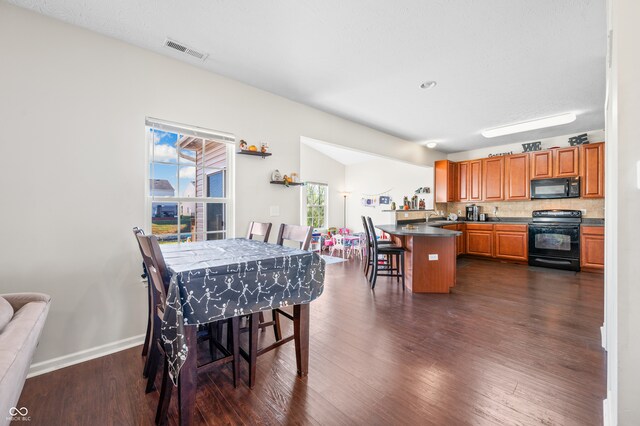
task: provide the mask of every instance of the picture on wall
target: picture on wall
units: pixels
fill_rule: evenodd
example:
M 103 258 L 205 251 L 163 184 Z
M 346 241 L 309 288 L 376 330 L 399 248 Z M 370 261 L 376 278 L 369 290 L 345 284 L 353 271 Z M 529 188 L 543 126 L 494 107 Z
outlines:
M 379 199 L 379 204 L 382 205 L 389 205 L 391 202 L 391 197 L 389 196 L 380 196 Z

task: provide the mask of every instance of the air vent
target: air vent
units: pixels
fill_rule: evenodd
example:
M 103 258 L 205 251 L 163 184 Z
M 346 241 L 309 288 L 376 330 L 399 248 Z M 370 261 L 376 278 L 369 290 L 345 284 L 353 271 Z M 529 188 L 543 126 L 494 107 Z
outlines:
M 166 39 L 164 46 L 183 53 L 189 55 L 202 61 L 206 60 L 208 54 L 198 51 L 189 47 L 182 43 L 170 39 Z

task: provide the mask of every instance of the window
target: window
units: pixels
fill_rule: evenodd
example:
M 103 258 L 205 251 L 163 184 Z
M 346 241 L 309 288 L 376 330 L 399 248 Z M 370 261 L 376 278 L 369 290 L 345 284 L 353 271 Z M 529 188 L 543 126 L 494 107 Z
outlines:
M 328 185 L 324 184 L 306 182 L 306 225 L 315 228 L 327 228 L 327 207 Z
M 183 126 L 154 119 L 147 119 L 146 126 L 147 142 L 150 150 L 149 163 L 148 202 L 150 209 L 151 233 L 157 236 L 160 243 L 188 242 L 227 238 L 228 233 L 234 228 L 230 223 L 232 203 L 229 179 L 235 139 L 231 135 L 187 126 Z

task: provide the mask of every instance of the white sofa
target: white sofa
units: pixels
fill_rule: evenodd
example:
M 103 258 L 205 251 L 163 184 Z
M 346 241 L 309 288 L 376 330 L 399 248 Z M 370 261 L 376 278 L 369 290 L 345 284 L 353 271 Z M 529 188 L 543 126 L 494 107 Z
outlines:
M 11 417 L 9 413 L 12 407 L 16 407 L 26 379 L 50 306 L 50 296 L 38 293 L 16 293 L 0 295 L 0 308 L 0 425 L 9 425 Z

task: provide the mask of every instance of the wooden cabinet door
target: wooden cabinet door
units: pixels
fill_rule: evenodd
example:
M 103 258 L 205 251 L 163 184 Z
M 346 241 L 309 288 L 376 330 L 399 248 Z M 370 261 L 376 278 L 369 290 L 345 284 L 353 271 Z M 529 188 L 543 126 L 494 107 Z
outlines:
M 469 164 L 468 160 L 463 162 L 459 162 L 457 166 L 458 188 L 457 194 L 459 201 L 468 201 L 469 197 L 468 191 L 469 181 L 469 174 L 468 172 L 469 168 Z
M 553 156 L 554 170 L 554 177 L 574 177 L 579 175 L 579 146 L 574 146 L 576 147 L 562 148 L 553 150 L 554 152 Z
M 442 203 L 456 201 L 456 188 L 457 176 L 456 163 L 446 160 L 439 160 L 434 163 L 435 198 L 435 202 Z
M 493 257 L 493 231 L 475 230 L 471 230 L 467 229 L 466 236 L 466 254 L 489 257 Z
M 604 143 L 599 143 L 580 145 L 580 154 L 581 194 L 583 198 L 604 198 L 604 156 L 605 152 L 604 147 Z
M 533 152 L 529 154 L 530 159 L 531 179 L 536 179 L 549 178 L 553 177 L 553 160 L 552 151 L 541 151 L 537 152 Z
M 447 201 L 452 202 L 457 201 L 458 179 L 457 167 L 457 163 L 450 161 L 448 165 L 448 179 L 447 183 L 448 187 L 447 191 Z
M 473 201 L 482 201 L 482 160 L 474 160 L 469 162 L 468 171 L 469 175 L 468 196 L 468 200 Z
M 521 261 L 528 261 L 528 229 L 527 225 L 495 225 L 495 233 L 494 240 L 495 244 L 494 249 L 495 257 L 505 259 Z
M 525 153 L 523 154 L 511 155 L 505 157 L 505 200 L 528 200 L 530 197 L 530 186 L 529 155 Z
M 604 271 L 604 227 L 592 227 L 584 226 L 581 227 L 580 256 L 580 263 L 582 269 L 594 271 Z
M 464 225 L 460 224 L 457 224 L 453 225 L 447 225 L 443 226 L 443 229 L 455 230 L 463 232 L 462 233 L 462 234 L 457 236 L 456 239 L 456 255 L 460 256 L 458 255 L 464 254 L 465 250 L 464 248 L 465 244 L 464 237 Z
M 497 201 L 504 200 L 504 157 L 500 156 L 498 157 L 494 157 L 483 159 L 482 174 L 483 200 L 488 201 Z

